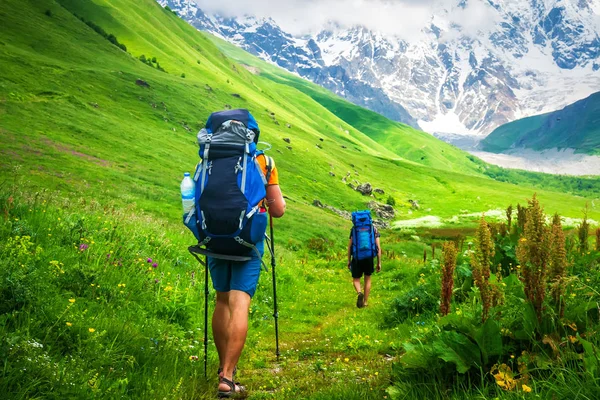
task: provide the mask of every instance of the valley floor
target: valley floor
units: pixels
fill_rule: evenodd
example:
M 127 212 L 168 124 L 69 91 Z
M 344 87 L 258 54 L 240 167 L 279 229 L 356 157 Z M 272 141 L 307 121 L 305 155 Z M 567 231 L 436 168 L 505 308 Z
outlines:
M 505 154 L 500 154 L 471 150 L 469 152 L 479 158 L 491 164 L 497 165 L 502 167 L 555 174 L 580 176 L 593 175 L 600 175 L 600 157 L 583 154 L 576 154 L 573 149 L 560 150 L 556 149 L 541 151 L 542 152 L 531 150 L 514 150 Z

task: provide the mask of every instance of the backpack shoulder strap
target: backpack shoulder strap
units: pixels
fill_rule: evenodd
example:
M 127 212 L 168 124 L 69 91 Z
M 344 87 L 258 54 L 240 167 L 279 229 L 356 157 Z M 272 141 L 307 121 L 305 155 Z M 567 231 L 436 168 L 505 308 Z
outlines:
M 264 158 L 265 156 L 266 166 L 266 171 L 265 178 L 268 185 L 268 181 L 269 182 L 273 167 L 273 159 L 265 154 L 263 153 Z
M 265 154 L 264 153 L 263 151 L 257 151 L 255 160 L 256 160 L 257 167 L 258 167 L 262 177 L 263 177 L 263 182 L 265 186 L 267 186 L 270 179 L 273 168 L 273 159 Z M 266 170 L 264 173 L 257 158 L 262 155 L 265 159 L 265 162 Z

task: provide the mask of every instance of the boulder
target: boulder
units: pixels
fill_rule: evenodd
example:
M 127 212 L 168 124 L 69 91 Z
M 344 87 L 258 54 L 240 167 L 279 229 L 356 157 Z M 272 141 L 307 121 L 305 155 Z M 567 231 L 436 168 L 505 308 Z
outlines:
M 136 83 L 136 85 L 144 87 L 150 87 L 150 85 L 145 81 L 141 79 L 137 79 L 135 83 Z
M 287 138 L 283 138 L 283 142 L 284 141 L 287 143 L 291 143 L 291 139 L 286 137 Z
M 420 207 L 417 200 L 414 200 L 410 199 L 409 202 L 411 204 L 411 208 L 415 210 L 419 210 Z
M 387 229 L 389 229 L 389 225 L 387 222 L 380 220 L 373 220 L 373 225 L 380 230 Z
M 370 183 L 366 182 L 368 183 L 361 184 L 356 187 L 356 191 L 359 191 L 361 194 L 366 195 L 371 195 L 373 189 Z
M 382 194 L 385 194 L 384 190 L 379 188 L 375 188 L 373 191 L 376 193 L 384 195 Z
M 318 199 L 313 200 L 313 205 L 317 207 L 327 209 L 335 213 L 341 217 L 350 220 L 351 218 L 351 213 L 341 210 L 337 209 L 334 207 L 327 205 L 322 204 Z
M 393 219 L 395 216 L 395 211 L 393 207 L 389 205 L 380 203 L 372 201 L 367 204 L 367 207 L 373 211 L 379 218 L 386 219 Z

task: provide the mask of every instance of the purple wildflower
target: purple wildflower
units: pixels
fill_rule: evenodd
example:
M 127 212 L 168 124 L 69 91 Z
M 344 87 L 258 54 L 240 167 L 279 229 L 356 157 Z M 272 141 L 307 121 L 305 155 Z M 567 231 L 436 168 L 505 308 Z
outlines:
M 109 252 L 106 256 L 107 260 L 108 259 L 112 256 L 111 255 Z
M 159 282 L 159 280 L 157 279 L 155 279 L 155 284 L 158 284 Z
M 147 261 L 147 263 L 152 263 L 152 259 L 150 258 L 148 258 Z
M 86 251 L 84 250 L 88 249 L 89 246 L 87 244 L 83 243 L 81 245 L 80 243 L 79 250 L 82 251 Z
M 158 264 L 157 263 L 153 263 L 152 266 L 153 268 L 157 268 L 158 266 Z

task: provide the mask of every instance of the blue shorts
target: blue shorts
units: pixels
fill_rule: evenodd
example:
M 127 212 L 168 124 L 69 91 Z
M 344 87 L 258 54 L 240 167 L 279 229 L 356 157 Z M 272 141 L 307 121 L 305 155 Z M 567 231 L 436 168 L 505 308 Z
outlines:
M 208 257 L 208 265 L 214 289 L 219 292 L 228 292 L 232 290 L 236 290 L 245 292 L 252 298 L 256 290 L 262 265 L 261 260 L 264 253 L 264 241 L 260 241 L 256 246 L 261 255 L 261 259 L 253 250 L 251 254 L 253 258 L 249 261 L 243 262 L 236 262 Z

